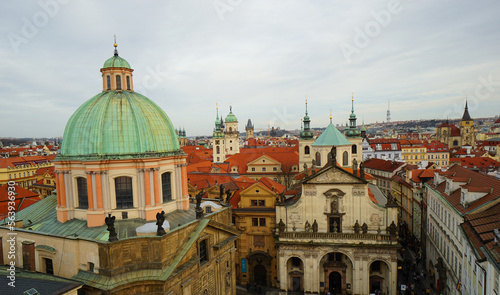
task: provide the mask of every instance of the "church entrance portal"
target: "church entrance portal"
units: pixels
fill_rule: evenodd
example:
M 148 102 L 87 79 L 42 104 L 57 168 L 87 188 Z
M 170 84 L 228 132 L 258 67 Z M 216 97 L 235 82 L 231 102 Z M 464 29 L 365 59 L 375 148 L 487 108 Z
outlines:
M 254 281 L 257 285 L 266 286 L 267 286 L 267 271 L 265 267 L 265 266 L 259 264 L 254 267 Z
M 331 272 L 329 276 L 329 290 L 330 294 L 334 295 L 335 294 L 342 294 L 342 277 L 340 273 L 338 272 Z

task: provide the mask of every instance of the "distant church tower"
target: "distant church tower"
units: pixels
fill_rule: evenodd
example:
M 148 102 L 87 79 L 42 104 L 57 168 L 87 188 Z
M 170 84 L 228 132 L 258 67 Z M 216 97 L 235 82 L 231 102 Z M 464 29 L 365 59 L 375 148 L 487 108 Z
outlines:
M 218 107 L 217 106 L 217 111 L 214 131 L 213 132 L 212 144 L 213 150 L 213 162 L 216 163 L 223 163 L 225 160 L 225 142 L 224 133 L 222 127 L 222 120 L 219 119 L 218 111 Z
M 462 146 L 475 146 L 475 140 L 474 127 L 473 120 L 470 116 L 470 115 L 468 111 L 467 99 L 466 102 L 463 116 L 460 122 L 459 129 L 460 127 L 460 132 L 462 144 Z
M 232 108 L 230 105 L 230 113 L 226 116 L 225 121 L 225 127 L 224 132 L 225 136 L 226 154 L 229 155 L 233 155 L 239 153 L 240 143 L 240 135 L 238 129 L 238 122 L 236 116 L 232 112 Z
M 386 122 L 389 123 L 391 122 L 390 105 L 390 101 L 388 99 L 388 104 L 387 115 Z
M 301 128 L 299 142 L 299 171 L 304 171 L 304 162 L 308 167 L 312 167 L 312 159 L 314 159 L 312 152 L 312 145 L 314 142 L 314 134 L 310 127 L 310 117 L 308 116 L 307 103 L 306 99 L 305 106 L 305 115 L 303 119 L 303 128 Z
M 247 124 L 245 128 L 246 132 L 246 139 L 254 138 L 254 125 L 252 124 L 251 119 L 248 119 L 248 120 Z
M 361 163 L 362 159 L 362 145 L 363 137 L 361 137 L 361 131 L 357 129 L 356 120 L 357 120 L 356 116 L 354 112 L 354 101 L 353 96 L 351 101 L 352 105 L 351 113 L 349 117 L 349 126 L 346 128 L 345 135 L 349 142 L 352 144 L 351 149 L 351 159 L 350 163 L 352 164 L 352 160 L 356 158 L 357 164 Z
M 187 145 L 187 141 L 186 132 L 184 128 L 179 128 L 177 132 L 175 133 L 177 133 L 180 147 L 186 146 Z

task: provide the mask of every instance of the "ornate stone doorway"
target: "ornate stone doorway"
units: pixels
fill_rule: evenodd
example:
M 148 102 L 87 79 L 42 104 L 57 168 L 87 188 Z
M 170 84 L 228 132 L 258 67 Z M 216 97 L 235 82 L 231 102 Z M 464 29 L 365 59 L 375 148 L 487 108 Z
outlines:
M 336 271 L 330 273 L 328 282 L 330 295 L 331 294 L 333 295 L 338 294 L 342 294 L 342 277 L 340 273 Z
M 271 275 L 272 257 L 268 254 L 264 252 L 260 251 L 254 251 L 247 256 L 250 283 L 251 285 L 255 284 L 263 286 L 271 286 L 272 282 L 271 279 Z
M 257 285 L 266 286 L 267 286 L 267 272 L 266 268 L 262 265 L 259 264 L 254 267 L 254 281 Z

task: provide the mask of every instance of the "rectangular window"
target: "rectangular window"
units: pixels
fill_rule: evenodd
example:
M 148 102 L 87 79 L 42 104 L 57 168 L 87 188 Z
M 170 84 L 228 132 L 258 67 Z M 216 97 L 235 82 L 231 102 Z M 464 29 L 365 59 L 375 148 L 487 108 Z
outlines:
M 266 167 L 262 167 L 262 171 L 265 172 L 266 171 Z
M 265 200 L 251 200 L 251 206 L 265 206 Z
M 252 218 L 252 226 L 258 226 L 258 218 Z
M 263 227 L 266 226 L 266 218 L 259 218 L 259 226 Z
M 200 250 L 200 264 L 208 261 L 208 254 L 207 243 L 207 239 L 203 239 L 199 244 Z
M 171 174 L 170 172 L 166 172 L 161 175 L 162 186 L 163 202 L 168 202 L 172 200 L 171 178 Z
M 277 167 L 273 167 L 273 171 L 277 171 Z
M 252 171 L 254 172 L 255 171 L 255 167 L 252 167 L 251 170 Z
M 122 76 L 118 75 L 116 77 L 116 88 L 117 90 L 121 90 L 122 89 L 121 86 L 121 77 Z

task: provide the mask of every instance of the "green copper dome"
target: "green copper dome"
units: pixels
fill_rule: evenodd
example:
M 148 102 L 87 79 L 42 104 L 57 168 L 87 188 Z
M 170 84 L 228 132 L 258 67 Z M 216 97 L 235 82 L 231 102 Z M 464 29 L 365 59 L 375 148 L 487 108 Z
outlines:
M 162 109 L 148 98 L 135 92 L 127 91 L 105 91 L 93 97 L 78 108 L 68 121 L 65 130 L 61 150 L 58 156 L 58 160 L 75 159 L 83 160 L 102 159 L 122 159 L 165 156 L 183 153 L 178 144 L 178 138 L 170 120 Z
M 116 54 L 115 55 L 104 62 L 103 68 L 124 68 L 131 69 L 130 65 L 127 61 Z
M 232 112 L 231 110 L 230 113 L 226 116 L 225 121 L 226 123 L 231 122 L 237 122 L 237 118 L 235 116 Z

